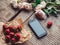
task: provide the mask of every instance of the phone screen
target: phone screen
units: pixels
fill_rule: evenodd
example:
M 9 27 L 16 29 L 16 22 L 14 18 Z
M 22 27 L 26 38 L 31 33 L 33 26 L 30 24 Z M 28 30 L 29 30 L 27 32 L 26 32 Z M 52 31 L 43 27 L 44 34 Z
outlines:
M 37 19 L 36 19 L 29 21 L 29 24 L 30 26 L 38 37 L 41 37 L 47 34 L 46 30 L 44 29 Z

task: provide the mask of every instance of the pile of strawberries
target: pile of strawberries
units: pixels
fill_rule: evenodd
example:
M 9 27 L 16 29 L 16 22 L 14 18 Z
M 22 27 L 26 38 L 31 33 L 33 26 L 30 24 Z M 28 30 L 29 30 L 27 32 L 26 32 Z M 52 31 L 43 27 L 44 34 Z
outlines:
M 3 32 L 5 36 L 6 43 L 14 43 L 20 40 L 21 35 L 20 34 L 21 29 L 22 31 L 22 26 L 21 25 L 17 26 L 8 26 L 8 27 L 5 25 L 3 25 Z

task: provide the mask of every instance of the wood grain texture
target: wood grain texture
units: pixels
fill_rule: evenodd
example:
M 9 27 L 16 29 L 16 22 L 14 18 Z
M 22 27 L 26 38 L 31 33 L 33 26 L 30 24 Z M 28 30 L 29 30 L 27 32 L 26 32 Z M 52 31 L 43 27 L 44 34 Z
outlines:
M 39 21 L 46 30 L 48 34 L 46 35 L 48 36 L 46 36 L 41 39 L 37 39 L 33 32 L 32 31 L 29 27 L 28 25 L 28 21 L 34 19 L 35 17 L 34 13 L 30 18 L 30 19 L 27 20 L 24 24 L 26 29 L 31 31 L 32 35 L 32 38 L 28 41 L 23 44 L 17 44 L 20 45 L 60 45 L 60 13 L 57 18 L 53 16 L 51 16 L 45 20 L 41 21 L 39 19 Z M 0 16 L 8 20 L 10 17 L 16 13 L 15 11 L 11 9 L 10 4 L 9 6 L 10 2 L 9 4 L 10 1 L 11 0 L 0 0 Z M 27 19 L 31 14 L 33 12 L 28 12 L 23 11 L 14 19 L 16 19 L 22 18 L 23 21 Z M 52 21 L 53 23 L 53 25 L 49 30 L 46 26 L 48 21 Z M 0 21 L 4 21 L 5 20 L 0 18 Z M 6 16 L 7 16 L 7 17 L 6 18 Z
M 29 41 L 30 43 L 33 43 L 31 45 L 33 44 L 33 45 L 60 45 L 60 23 L 59 22 L 60 22 L 60 15 L 59 14 L 57 18 L 53 16 L 51 16 L 48 18 L 46 20 L 40 21 L 40 20 L 39 21 L 46 30 L 48 34 L 47 34 L 47 36 L 44 37 L 42 39 L 38 39 L 36 37 L 30 28 L 29 29 L 28 22 L 30 20 L 34 19 L 35 18 L 35 15 L 34 14 L 30 17 L 30 19 L 29 19 L 24 23 L 25 27 L 27 30 L 30 30 L 32 34 L 32 38 Z M 18 19 L 18 17 L 23 19 L 23 22 L 30 14 L 28 15 L 28 14 L 25 14 L 25 12 L 20 13 L 16 18 Z M 52 21 L 53 22 L 53 26 L 49 29 L 47 28 L 47 23 L 48 21 Z M 25 17 L 26 15 L 28 15 L 27 17 Z M 22 16 L 25 15 L 25 16 Z M 29 45 L 30 45 L 30 44 Z
M 11 6 L 10 3 L 11 0 L 0 0 L 0 17 L 3 16 L 1 17 L 8 21 L 9 19 L 17 13 L 17 11 L 14 11 Z

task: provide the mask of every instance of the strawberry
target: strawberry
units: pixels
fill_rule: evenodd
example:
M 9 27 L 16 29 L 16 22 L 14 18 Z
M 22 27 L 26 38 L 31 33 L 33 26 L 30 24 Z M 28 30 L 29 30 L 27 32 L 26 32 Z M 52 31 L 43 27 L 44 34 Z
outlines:
M 20 33 L 16 33 L 16 35 L 19 39 L 20 37 Z
M 17 27 L 15 26 L 9 26 L 8 29 L 9 27 L 10 31 L 16 33 L 17 31 Z
M 4 23 L 3 27 L 3 31 L 5 31 L 7 27 L 6 26 Z
M 13 30 L 13 26 L 9 26 L 8 29 L 10 29 L 11 33 Z
M 17 33 L 17 28 L 18 27 L 14 26 L 13 31 L 15 33 Z
M 22 30 L 22 26 L 20 25 L 18 26 L 17 27 L 18 31 L 21 31 Z
M 10 32 L 10 36 L 13 37 L 14 36 L 14 32 Z
M 14 42 L 17 40 L 14 38 L 12 38 L 11 41 Z
M 6 33 L 9 34 L 10 32 L 10 30 L 8 29 L 6 29 Z
M 6 39 L 10 39 L 9 40 L 11 39 L 10 35 L 6 35 Z
M 11 38 L 10 35 L 6 35 L 6 43 L 9 43 Z
M 51 27 L 53 23 L 50 21 L 47 23 L 47 27 L 50 28 Z
M 17 42 L 20 38 L 20 33 L 16 33 L 15 37 L 16 35 L 16 40 Z

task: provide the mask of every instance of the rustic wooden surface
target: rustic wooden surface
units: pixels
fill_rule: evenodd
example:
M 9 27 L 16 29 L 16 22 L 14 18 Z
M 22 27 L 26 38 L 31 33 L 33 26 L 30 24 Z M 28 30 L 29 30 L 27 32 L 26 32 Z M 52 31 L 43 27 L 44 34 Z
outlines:
M 0 0 L 0 17 L 3 16 L 1 17 L 8 21 L 10 18 L 14 16 L 14 15 L 18 12 L 13 10 L 12 9 L 10 5 L 10 1 L 12 0 Z
M 32 35 L 32 38 L 30 40 L 23 44 L 18 44 L 21 45 L 60 45 L 60 16 L 59 14 L 57 18 L 53 16 L 51 16 L 45 20 L 41 21 L 39 19 L 39 21 L 46 30 L 48 34 L 46 35 L 48 36 L 46 36 L 41 39 L 37 39 L 33 32 L 32 31 L 29 27 L 28 25 L 28 21 L 34 19 L 35 17 L 34 13 L 30 18 L 30 19 L 27 20 L 24 24 L 26 29 L 31 31 Z M 13 10 L 12 10 L 10 6 L 10 0 L 0 0 L 0 21 L 4 21 L 4 19 L 6 20 L 5 21 L 11 18 L 11 16 L 12 16 L 18 12 Z M 27 19 L 32 13 L 34 11 L 29 12 L 21 11 L 21 12 L 15 19 L 23 18 L 22 19 L 23 21 Z M 46 26 L 48 21 L 52 21 L 53 23 L 53 25 L 49 30 Z M 3 19 L 1 18 L 5 18 Z M 6 16 L 7 16 L 7 17 L 6 18 Z

